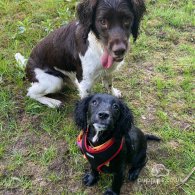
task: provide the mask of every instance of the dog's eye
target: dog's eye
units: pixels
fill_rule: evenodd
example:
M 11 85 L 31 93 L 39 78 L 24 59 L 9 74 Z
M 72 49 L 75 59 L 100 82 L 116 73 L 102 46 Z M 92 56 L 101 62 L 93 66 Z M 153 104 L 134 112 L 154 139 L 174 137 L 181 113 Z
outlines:
M 130 23 L 130 20 L 129 19 L 125 19 L 124 21 L 124 25 L 127 27 L 129 27 Z
M 118 111 L 119 110 L 119 106 L 117 104 L 113 104 L 113 108 Z
M 107 23 L 106 19 L 101 19 L 100 22 L 101 25 L 105 27 L 107 27 Z
M 93 100 L 92 103 L 95 107 L 97 104 L 97 100 Z

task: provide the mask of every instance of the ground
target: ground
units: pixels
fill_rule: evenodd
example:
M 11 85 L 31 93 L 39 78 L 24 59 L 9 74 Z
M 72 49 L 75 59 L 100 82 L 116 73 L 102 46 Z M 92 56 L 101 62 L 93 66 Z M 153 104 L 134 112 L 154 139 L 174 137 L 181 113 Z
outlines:
M 33 47 L 42 38 L 54 29 L 68 22 L 74 17 L 76 1 L 50 0 L 35 1 L 25 0 L 0 0 L 0 114 L 0 194 L 12 195 L 33 194 L 101 194 L 110 185 L 112 177 L 108 175 L 102 175 L 100 182 L 96 186 L 89 188 L 82 185 L 81 179 L 85 171 L 89 169 L 89 165 L 83 158 L 75 144 L 79 131 L 75 126 L 73 120 L 74 104 L 79 98 L 75 89 L 65 89 L 58 96 L 64 101 L 64 108 L 59 110 L 48 108 L 26 97 L 26 91 L 29 84 L 24 78 L 24 71 L 16 65 L 14 57 L 15 53 L 19 52 L 28 57 Z M 127 55 L 125 65 L 120 71 L 115 73 L 114 85 L 122 91 L 124 100 L 133 111 L 137 126 L 147 133 L 152 133 L 161 137 L 163 141 L 159 143 L 150 142 L 148 148 L 148 162 L 137 181 L 133 183 L 129 182 L 125 179 L 121 194 L 151 195 L 170 194 L 195 194 L 194 175 L 183 185 L 178 185 L 191 171 L 195 165 L 194 152 L 195 145 L 194 118 L 194 109 L 193 104 L 194 96 L 195 50 L 194 46 L 195 38 L 195 24 L 194 15 L 195 7 L 192 0 L 175 1 L 165 0 L 146 0 L 147 12 L 143 20 L 139 37 L 136 43 L 130 40 L 131 49 Z M 105 92 L 100 83 L 93 90 L 97 92 Z

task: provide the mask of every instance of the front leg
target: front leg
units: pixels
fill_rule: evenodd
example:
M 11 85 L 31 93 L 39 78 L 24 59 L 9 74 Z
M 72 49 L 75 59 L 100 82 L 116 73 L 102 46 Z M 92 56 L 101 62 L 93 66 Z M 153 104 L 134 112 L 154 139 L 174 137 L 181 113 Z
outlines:
M 94 82 L 95 81 L 91 78 L 84 78 L 84 79 L 80 81 L 81 82 L 76 81 L 76 85 L 78 89 L 80 98 L 82 99 L 86 97 L 91 93 L 91 89 Z
M 107 190 L 104 194 L 105 195 L 118 195 L 120 194 L 120 190 L 122 186 L 125 174 L 125 167 L 126 166 L 122 165 L 120 170 L 116 173 L 115 172 L 112 184 L 112 188 Z
M 112 74 L 109 74 L 105 73 L 105 75 L 103 77 L 103 84 L 108 93 L 113 93 L 111 94 L 119 98 L 123 96 L 122 95 L 120 91 L 120 90 L 117 89 L 112 86 Z
M 93 169 L 92 169 L 90 173 L 86 173 L 83 178 L 83 183 L 87 186 L 91 186 L 95 184 L 96 184 L 99 179 L 99 172 L 97 170 Z

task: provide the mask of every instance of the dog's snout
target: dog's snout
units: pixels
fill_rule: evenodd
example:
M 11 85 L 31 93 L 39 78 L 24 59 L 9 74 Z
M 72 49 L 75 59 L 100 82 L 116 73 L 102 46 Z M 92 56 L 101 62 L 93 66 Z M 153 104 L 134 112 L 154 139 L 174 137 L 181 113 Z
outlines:
M 118 48 L 118 49 L 113 51 L 116 56 L 120 56 L 124 55 L 125 52 L 125 48 Z
M 109 112 L 99 112 L 98 115 L 99 119 L 103 120 L 108 119 L 110 115 Z
M 120 43 L 116 44 L 116 42 L 113 46 L 112 50 L 114 54 L 114 55 L 119 56 L 123 56 L 125 53 L 126 49 L 127 49 L 125 44 L 124 43 Z

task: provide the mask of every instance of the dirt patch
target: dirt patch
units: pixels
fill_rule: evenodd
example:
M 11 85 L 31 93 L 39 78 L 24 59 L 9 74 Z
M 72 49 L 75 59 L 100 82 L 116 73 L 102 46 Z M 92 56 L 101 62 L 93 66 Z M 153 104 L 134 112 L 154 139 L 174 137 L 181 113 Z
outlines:
M 176 140 L 171 140 L 171 141 L 167 143 L 172 149 L 176 149 L 179 148 L 180 145 L 178 141 Z

